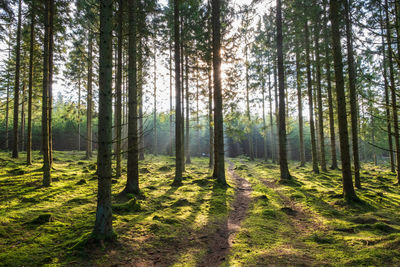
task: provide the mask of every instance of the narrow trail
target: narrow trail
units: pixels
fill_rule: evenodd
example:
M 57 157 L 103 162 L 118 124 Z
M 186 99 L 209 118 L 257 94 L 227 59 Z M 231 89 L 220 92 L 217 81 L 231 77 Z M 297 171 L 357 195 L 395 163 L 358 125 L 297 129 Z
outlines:
M 232 246 L 235 235 L 240 229 L 241 222 L 245 219 L 251 200 L 251 195 L 252 189 L 250 183 L 245 179 L 236 174 L 233 168 L 233 163 L 229 163 L 230 165 L 228 170 L 236 185 L 235 192 L 235 198 L 232 205 L 232 209 L 229 213 L 228 218 L 217 226 L 217 230 L 213 233 L 207 236 L 206 240 L 208 249 L 208 252 L 197 266 L 219 266 L 224 261 Z

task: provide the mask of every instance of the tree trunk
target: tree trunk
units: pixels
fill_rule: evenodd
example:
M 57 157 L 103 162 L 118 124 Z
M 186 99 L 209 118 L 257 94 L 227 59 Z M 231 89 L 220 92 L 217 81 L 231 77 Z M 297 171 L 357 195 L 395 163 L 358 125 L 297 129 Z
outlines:
M 89 32 L 88 49 L 88 68 L 87 101 L 87 134 L 86 138 L 87 142 L 86 151 L 86 158 L 89 159 L 92 157 L 92 110 L 93 112 L 92 103 L 92 84 L 93 70 L 92 66 L 93 54 L 93 40 L 92 33 Z
M 180 49 L 180 32 L 179 28 L 180 24 L 179 19 L 179 0 L 174 0 L 174 39 L 175 53 L 174 57 L 175 61 L 175 96 L 176 100 L 175 111 L 176 115 L 175 122 L 175 142 L 176 164 L 175 175 L 173 185 L 178 186 L 182 185 L 183 160 L 181 151 L 182 147 L 182 135 L 181 126 L 182 128 L 181 119 L 181 76 Z
M 185 80 L 186 84 L 185 89 L 186 87 L 186 94 L 185 92 L 186 98 L 186 125 L 185 144 L 186 164 L 191 164 L 190 151 L 190 123 L 189 118 L 190 114 L 189 113 L 190 109 L 189 100 L 189 61 L 188 56 L 186 53 L 185 60 Z
M 18 158 L 18 124 L 19 102 L 19 96 L 20 74 L 20 58 L 21 50 L 21 35 L 22 13 L 22 0 L 18 0 L 18 18 L 16 48 L 16 63 L 15 76 L 14 99 L 14 107 L 13 130 L 13 148 L 12 157 L 14 158 Z
M 307 80 L 308 90 L 309 109 L 310 131 L 311 136 L 312 154 L 312 158 L 313 172 L 317 174 L 319 173 L 317 153 L 317 148 L 315 132 L 314 117 L 313 94 L 312 82 L 311 73 L 310 52 L 309 35 L 309 31 L 308 22 L 307 19 L 304 25 L 305 29 L 305 35 L 306 57 Z
M 395 152 L 396 156 L 397 176 L 398 184 L 400 184 L 400 142 L 399 137 L 398 118 L 397 107 L 395 83 L 394 75 L 395 75 L 392 56 L 393 55 L 392 44 L 391 26 L 390 24 L 388 6 L 388 2 L 389 1 L 385 0 L 386 12 L 386 24 L 387 34 L 388 54 L 389 73 L 390 79 L 390 85 L 389 87 L 391 91 L 391 99 L 392 111 L 394 126 L 394 132 L 395 146 L 396 150 Z
M 169 130 L 170 135 L 169 154 L 171 157 L 173 154 L 173 125 L 173 99 L 172 72 L 172 33 L 170 34 L 169 49 L 169 74 L 170 82 L 169 86 L 170 88 L 170 103 Z
M 267 129 L 266 120 L 266 116 L 265 111 L 266 113 L 265 102 L 265 97 L 266 99 L 265 92 L 265 85 L 266 87 L 265 79 L 266 78 L 262 77 L 262 110 L 263 116 L 262 114 L 263 122 L 263 152 L 264 160 L 266 161 L 268 160 L 267 145 Z
M 319 14 L 318 13 L 315 29 L 315 39 L 316 69 L 317 91 L 318 114 L 319 136 L 320 147 L 321 170 L 326 173 L 327 169 L 326 166 L 325 147 L 324 135 L 323 112 L 322 97 L 321 74 L 321 67 L 319 39 L 320 33 L 320 26 L 319 26 L 321 22 L 319 18 Z
M 248 143 L 249 153 L 250 160 L 254 160 L 254 148 L 252 132 L 252 126 L 250 111 L 249 87 L 249 72 L 248 51 L 248 45 L 246 40 L 245 49 L 245 79 L 246 85 L 245 83 L 246 89 L 246 115 L 248 120 L 247 124 L 249 125 L 248 139 Z
M 300 54 L 298 50 L 296 50 L 296 81 L 297 89 L 298 107 L 299 127 L 299 135 L 300 155 L 300 167 L 304 167 L 305 165 L 305 157 L 304 140 L 303 119 L 303 107 L 302 103 L 303 99 L 302 100 L 301 79 L 301 75 L 300 58 Z
M 115 109 L 116 117 L 115 127 L 116 133 L 116 148 L 115 152 L 116 156 L 116 176 L 117 178 L 121 177 L 122 167 L 121 160 L 122 151 L 121 147 L 122 139 L 122 69 L 123 61 L 122 63 L 123 35 L 123 30 L 124 0 L 119 0 L 118 11 L 118 22 L 117 59 L 116 95 L 116 111 Z
M 358 199 L 354 190 L 352 178 L 350 154 L 349 147 L 348 132 L 345 91 L 344 86 L 343 67 L 341 46 L 340 39 L 340 33 L 339 29 L 340 25 L 340 17 L 339 13 L 341 0 L 330 0 L 330 15 L 332 31 L 332 45 L 333 53 L 336 84 L 337 105 L 338 109 L 337 111 L 338 115 L 340 148 L 342 164 L 342 170 L 343 190 L 344 198 L 349 202 L 353 201 Z
M 10 66 L 9 66 L 11 59 L 11 26 L 9 26 L 9 39 L 8 52 L 7 71 L 7 91 L 6 102 L 5 127 L 5 149 L 8 150 L 9 150 L 9 112 L 10 92 Z
M 336 144 L 335 126 L 334 121 L 334 111 L 331 81 L 332 83 L 331 74 L 331 51 L 329 45 L 328 39 L 330 35 L 328 32 L 328 14 L 325 7 L 324 31 L 325 41 L 326 39 L 325 46 L 325 58 L 327 86 L 328 101 L 329 113 L 329 120 L 330 136 L 331 154 L 331 158 L 332 164 L 330 168 L 333 170 L 338 169 L 337 161 Z
M 158 144 L 157 133 L 157 75 L 157 68 L 156 64 L 157 62 L 156 51 L 157 53 L 155 44 L 154 43 L 154 104 L 153 123 L 154 135 L 153 150 L 153 154 L 156 155 L 157 155 Z M 155 43 L 155 38 L 154 41 Z
M 113 29 L 112 14 L 113 11 L 112 6 L 113 0 L 100 0 L 100 48 L 99 71 L 99 112 L 98 135 L 98 156 L 97 160 L 98 166 L 98 194 L 96 216 L 95 226 L 93 231 L 94 237 L 101 240 L 108 239 L 113 239 L 115 236 L 112 225 L 111 185 L 112 173 L 112 83 L 112 27 Z
M 128 126 L 128 151 L 127 174 L 127 182 L 125 190 L 124 188 L 124 193 L 128 193 L 139 194 L 139 177 L 138 168 L 139 150 L 138 139 L 137 118 L 138 106 L 137 99 L 138 95 L 137 88 L 137 67 L 136 56 L 137 42 L 136 38 L 137 20 L 137 9 L 136 0 L 134 0 L 129 2 L 129 52 L 128 75 L 129 79 L 128 98 L 129 111 Z
M 78 149 L 76 150 L 80 151 L 81 143 L 81 113 L 80 115 L 81 110 L 80 107 L 81 109 L 80 103 L 81 105 L 81 78 L 79 75 L 78 80 L 78 113 Z
M 275 163 L 276 161 L 276 148 L 274 140 L 275 138 L 274 129 L 273 116 L 272 97 L 272 88 L 271 81 L 270 72 L 268 72 L 268 83 L 269 97 L 270 119 L 270 123 L 271 131 L 270 129 L 271 153 L 271 157 L 272 163 Z
M 278 105 L 279 101 L 278 96 L 278 82 L 277 75 L 278 77 L 277 70 L 277 63 L 276 58 L 275 58 L 273 70 L 274 72 L 274 92 L 275 112 L 275 122 L 277 133 L 279 132 L 279 114 Z M 278 147 L 279 143 L 279 139 L 277 143 L 276 138 L 274 135 L 274 142 L 275 146 L 274 147 L 276 162 L 280 161 L 279 160 L 279 155 L 278 153 L 279 149 Z
M 29 66 L 29 70 L 28 93 L 28 114 L 27 137 L 27 148 L 26 146 L 27 154 L 27 164 L 30 165 L 32 164 L 32 108 L 33 86 L 33 62 L 34 44 L 35 38 L 34 34 L 35 34 L 34 30 L 35 26 L 35 1 L 32 1 L 31 12 L 30 35 L 30 47 Z
M 44 50 L 43 57 L 44 61 L 43 68 L 43 81 L 42 104 L 42 142 L 43 164 L 43 186 L 50 186 L 51 182 L 51 167 L 49 149 L 49 126 L 48 122 L 49 114 L 49 90 L 48 92 L 49 84 L 49 33 L 50 29 L 49 25 L 51 0 L 46 0 L 45 3 L 44 24 L 45 28 L 44 37 Z
M 383 15 L 381 14 L 381 26 L 382 48 L 382 54 L 383 60 L 382 64 L 383 72 L 384 83 L 385 103 L 386 118 L 387 126 L 388 139 L 389 153 L 390 158 L 391 172 L 395 173 L 395 163 L 393 151 L 393 146 L 391 120 L 389 94 L 389 87 L 387 75 L 387 59 L 385 46 L 384 33 L 384 28 Z
M 279 129 L 278 133 L 279 137 L 279 155 L 280 163 L 281 183 L 292 178 L 289 172 L 287 159 L 286 134 L 286 126 L 285 103 L 285 80 L 284 73 L 283 50 L 282 22 L 282 5 L 281 0 L 277 0 L 276 28 L 277 30 L 277 47 L 278 69 L 279 91 Z
M 25 78 L 24 76 L 23 81 L 22 95 L 21 104 L 21 113 L 20 132 L 20 142 L 21 146 L 20 147 L 20 151 L 24 151 L 25 145 L 24 147 L 25 142 L 24 138 L 25 132 L 25 108 L 26 90 Z
M 351 123 L 352 139 L 353 157 L 354 163 L 355 185 L 357 188 L 361 188 L 360 175 L 359 145 L 358 144 L 358 114 L 357 105 L 356 78 L 356 72 L 355 67 L 354 56 L 352 30 L 352 24 L 350 16 L 350 9 L 348 0 L 344 0 L 345 13 L 346 29 L 347 53 L 348 69 L 349 81 L 350 103 Z
M 49 152 L 50 168 L 51 168 L 53 161 L 53 154 L 52 121 L 52 114 L 53 94 L 53 89 L 52 91 L 53 83 L 53 73 L 54 65 L 53 61 L 54 49 L 54 12 L 55 14 L 54 1 L 56 0 L 51 0 L 50 2 L 49 27 L 49 60 L 48 91 L 48 117 L 49 145 Z
M 221 185 L 226 185 L 225 172 L 224 149 L 223 116 L 222 90 L 221 79 L 221 57 L 220 53 L 221 47 L 221 41 L 220 4 L 221 4 L 219 0 L 212 0 L 212 20 L 213 38 L 212 42 L 213 56 L 214 92 L 214 102 L 215 106 L 214 115 L 214 125 L 215 129 L 214 134 L 214 154 L 215 160 L 213 176 L 217 181 Z
M 214 137 L 213 116 L 213 96 L 212 77 L 212 73 L 211 62 L 209 62 L 208 73 L 208 87 L 209 91 L 208 98 L 208 104 L 209 110 L 208 108 L 209 128 L 209 168 L 212 169 L 214 168 Z
M 199 87 L 199 69 L 197 65 L 196 68 L 196 127 L 197 139 L 196 137 L 197 147 L 196 152 L 197 156 L 199 156 L 201 155 L 200 150 L 201 145 L 200 142 L 200 126 L 199 107 L 199 98 L 200 94 Z
M 143 115 L 143 86 L 144 82 L 143 67 L 143 47 L 141 38 L 137 41 L 139 41 L 138 52 L 138 94 L 139 126 L 139 134 L 138 138 L 139 146 L 139 160 L 143 160 L 145 159 L 144 152 L 145 148 L 144 141 L 144 136 Z

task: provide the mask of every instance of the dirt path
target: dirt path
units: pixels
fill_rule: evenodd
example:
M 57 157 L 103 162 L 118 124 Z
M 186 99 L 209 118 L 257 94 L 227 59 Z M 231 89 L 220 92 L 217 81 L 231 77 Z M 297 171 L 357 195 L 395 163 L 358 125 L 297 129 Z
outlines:
M 232 209 L 229 213 L 227 220 L 219 224 L 215 232 L 207 236 L 205 242 L 207 242 L 208 252 L 197 266 L 219 266 L 225 259 L 233 243 L 233 239 L 240 228 L 241 223 L 246 216 L 251 200 L 251 195 L 252 189 L 250 183 L 245 179 L 236 174 L 232 167 L 234 166 L 231 162 L 228 170 L 236 185 L 235 192 L 235 198 L 232 205 Z

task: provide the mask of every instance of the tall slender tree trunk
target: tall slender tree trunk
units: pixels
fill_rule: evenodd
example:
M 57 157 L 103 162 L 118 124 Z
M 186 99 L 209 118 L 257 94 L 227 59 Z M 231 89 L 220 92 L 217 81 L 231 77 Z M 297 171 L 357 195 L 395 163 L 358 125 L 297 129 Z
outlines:
M 49 145 L 49 152 L 50 168 L 51 168 L 53 161 L 53 148 L 52 125 L 52 117 L 53 95 L 53 76 L 54 62 L 53 64 L 54 58 L 53 60 L 54 52 L 54 15 L 55 11 L 54 2 L 56 0 L 51 0 L 49 8 L 50 8 L 49 21 L 49 59 L 48 92 L 48 109 L 49 109 L 48 113 L 48 117 Z
M 116 137 L 116 148 L 115 152 L 116 156 L 116 176 L 117 178 L 121 177 L 122 169 L 121 159 L 122 151 L 121 147 L 122 143 L 122 69 L 123 61 L 122 63 L 123 37 L 123 30 L 124 0 L 119 0 L 118 9 L 118 22 L 117 59 L 116 96 L 116 103 L 115 107 L 116 107 L 115 113 L 116 117 L 115 128 L 116 134 L 115 139 Z
M 45 3 L 44 24 L 45 28 L 44 37 L 44 46 L 43 61 L 44 59 L 43 68 L 43 81 L 42 104 L 42 142 L 43 164 L 43 186 L 50 186 L 51 182 L 51 167 L 49 149 L 49 125 L 48 121 L 49 117 L 49 79 L 49 48 L 50 14 L 50 10 L 51 0 L 46 0 Z
M 208 91 L 209 89 L 208 96 L 208 105 L 209 131 L 209 165 L 210 169 L 214 169 L 214 137 L 213 116 L 213 94 L 212 77 L 212 73 L 211 62 L 209 62 L 208 75 Z
M 269 106 L 270 110 L 269 114 L 270 118 L 270 125 L 271 129 L 270 129 L 271 153 L 271 157 L 272 163 L 275 163 L 276 161 L 276 148 L 274 140 L 275 138 L 274 129 L 273 116 L 272 97 L 272 93 L 271 76 L 269 71 L 268 73 L 268 86 L 269 102 Z
M 170 82 L 169 86 L 170 92 L 170 108 L 169 125 L 170 133 L 169 137 L 170 137 L 169 151 L 169 155 L 172 156 L 173 154 L 173 108 L 173 93 L 172 78 L 173 80 L 172 73 L 172 33 L 170 34 L 169 49 L 169 76 Z
M 29 61 L 29 68 L 28 95 L 28 114 L 27 137 L 27 148 L 26 146 L 27 154 L 27 164 L 30 165 L 32 164 L 32 108 L 33 86 L 33 59 L 35 35 L 35 1 L 32 1 L 31 10 L 30 36 L 30 47 L 29 54 L 30 52 Z
M 88 49 L 88 71 L 87 92 L 87 134 L 86 138 L 87 142 L 86 151 L 86 158 L 89 159 L 92 157 L 92 110 L 93 112 L 92 103 L 92 93 L 93 95 L 92 89 L 93 69 L 92 65 L 93 55 L 93 37 L 91 32 L 89 32 Z
M 266 90 L 265 85 L 266 87 L 265 79 L 266 78 L 262 77 L 262 110 L 263 116 L 262 114 L 263 122 L 263 156 L 265 161 L 269 160 L 268 159 L 267 140 L 267 131 L 266 116 L 266 112 L 265 103 L 266 95 L 265 97 Z
M 291 176 L 289 172 L 287 159 L 286 134 L 286 126 L 285 103 L 285 80 L 284 73 L 283 50 L 282 22 L 282 5 L 281 0 L 276 0 L 277 8 L 276 20 L 277 38 L 277 47 L 278 69 L 279 91 L 279 129 L 278 133 L 279 137 L 279 153 L 280 165 L 281 181 L 285 181 L 291 179 Z
M 80 151 L 81 143 L 81 113 L 80 115 L 81 109 L 81 78 L 79 75 L 78 80 L 78 107 L 77 105 L 78 111 L 78 149 L 76 150 Z
M 299 138 L 300 152 L 300 167 L 304 167 L 305 165 L 305 158 L 304 139 L 303 118 L 303 106 L 302 101 L 303 101 L 301 85 L 301 75 L 300 58 L 300 54 L 298 50 L 296 48 L 296 81 L 297 89 L 298 107 L 299 127 Z
M 386 12 L 386 26 L 387 30 L 386 34 L 388 49 L 388 61 L 389 67 L 390 85 L 389 87 L 391 91 L 391 100 L 393 120 L 394 128 L 394 132 L 395 146 L 396 150 L 395 152 L 396 158 L 397 176 L 398 184 L 400 184 L 400 150 L 399 129 L 398 120 L 397 105 L 395 83 L 394 75 L 393 56 L 392 43 L 391 26 L 389 18 L 388 4 L 388 0 L 385 0 Z
M 331 158 L 332 164 L 330 168 L 333 170 L 338 169 L 337 161 L 336 144 L 335 126 L 334 121 L 334 108 L 332 93 L 332 89 L 331 82 L 332 84 L 331 73 L 331 52 L 328 41 L 326 41 L 325 44 L 325 62 L 326 68 L 327 90 L 328 99 L 329 117 L 330 140 L 331 150 Z M 324 25 L 324 36 L 326 40 L 329 40 L 330 35 L 328 31 L 328 14 L 325 7 L 324 14 L 325 12 Z
M 18 22 L 17 29 L 16 52 L 16 61 L 15 78 L 14 97 L 14 101 L 13 136 L 13 148 L 12 157 L 14 158 L 18 158 L 18 124 L 19 102 L 19 97 L 20 75 L 20 66 L 21 44 L 21 35 L 22 13 L 22 0 L 18 0 Z
M 8 48 L 8 52 L 7 71 L 7 86 L 6 105 L 5 124 L 5 149 L 8 150 L 9 150 L 9 113 L 10 93 L 10 70 L 11 52 L 11 26 L 9 26 L 9 33 Z
M 25 133 L 25 109 L 26 93 L 26 89 L 25 76 L 23 79 L 22 95 L 21 104 L 21 113 L 20 132 L 20 142 L 21 146 L 20 147 L 20 151 L 24 151 L 25 145 L 25 141 L 24 137 Z
M 350 16 L 351 16 L 350 11 L 349 0 L 344 0 L 346 28 L 347 53 L 348 69 L 349 81 L 350 103 L 351 123 L 352 139 L 353 157 L 354 163 L 355 185 L 357 188 L 361 188 L 360 173 L 359 146 L 358 143 L 358 117 L 356 83 L 356 72 L 354 59 L 354 55 L 352 31 L 352 24 Z
M 144 139 L 144 135 L 143 114 L 143 87 L 144 83 L 143 66 L 143 46 L 141 38 L 137 41 L 139 42 L 138 49 L 138 99 L 139 121 L 139 134 L 138 138 L 139 146 L 139 160 L 143 160 L 145 159 L 144 152 L 145 148 Z M 139 10 L 141 10 L 140 7 Z
M 274 70 L 274 92 L 275 112 L 275 122 L 277 133 L 279 133 L 279 110 L 278 105 L 279 101 L 278 96 L 278 82 L 277 65 L 277 61 L 275 57 L 273 72 Z M 279 148 L 279 139 L 277 143 L 276 138 L 274 135 L 274 139 L 275 147 L 274 146 L 275 155 L 277 163 L 279 162 L 279 152 L 278 154 Z
M 95 226 L 93 231 L 94 237 L 101 240 L 108 239 L 113 239 L 115 236 L 112 225 L 111 185 L 112 173 L 112 34 L 113 24 L 112 19 L 113 7 L 113 0 L 100 0 L 100 48 L 99 71 L 99 113 L 98 136 L 98 156 L 97 160 L 98 166 L 98 194 L 96 216 Z
M 306 57 L 307 80 L 308 90 L 309 109 L 310 131 L 311 136 L 312 154 L 312 158 L 313 172 L 318 174 L 319 173 L 317 153 L 317 148 L 315 132 L 314 117 L 313 94 L 312 82 L 311 73 L 310 53 L 309 34 L 308 20 L 306 20 L 304 25 L 305 31 L 305 35 Z
M 186 87 L 185 85 L 186 91 L 185 95 L 186 97 L 186 125 L 185 144 L 186 164 L 191 164 L 190 147 L 190 120 L 189 122 L 190 114 L 189 94 L 189 61 L 188 56 L 186 53 L 185 60 L 185 77 Z
M 199 73 L 198 66 L 196 66 L 196 131 L 197 139 L 196 137 L 197 146 L 196 153 L 198 156 L 201 155 L 200 150 L 201 145 L 200 144 L 200 128 L 199 105 L 200 88 L 199 87 Z
M 173 4 L 174 12 L 174 47 L 175 53 L 174 57 L 175 63 L 175 95 L 176 101 L 175 110 L 175 144 L 176 162 L 175 175 L 173 185 L 178 186 L 182 184 L 183 160 L 181 151 L 182 147 L 182 135 L 181 126 L 182 128 L 181 119 L 181 76 L 180 47 L 180 32 L 179 28 L 180 24 L 179 11 L 179 0 L 174 0 Z
M 249 86 L 249 72 L 248 51 L 248 46 L 247 41 L 246 39 L 245 48 L 245 76 L 246 96 L 246 114 L 248 121 L 249 128 L 248 139 L 248 144 L 250 160 L 254 160 L 254 150 L 253 137 L 252 132 L 253 134 L 252 127 L 253 127 L 251 119 L 250 110 Z
M 320 48 L 320 44 L 319 40 L 320 32 L 320 26 L 319 26 L 321 22 L 319 18 L 319 14 L 318 13 L 315 29 L 315 41 L 316 69 L 317 91 L 318 114 L 319 136 L 320 147 L 321 170 L 325 172 L 327 171 L 326 165 L 325 148 L 324 132 L 323 113 L 322 95 L 321 76 L 321 71 Z
M 225 172 L 224 147 L 223 111 L 222 95 L 221 74 L 221 56 L 220 52 L 221 48 L 221 36 L 220 7 L 221 1 L 217 0 L 212 0 L 212 20 L 213 38 L 212 42 L 213 56 L 214 92 L 214 102 L 215 106 L 214 113 L 214 125 L 215 129 L 214 134 L 214 146 L 215 160 L 213 176 L 217 181 L 221 185 L 226 185 Z
M 395 163 L 393 151 L 393 146 L 391 120 L 389 94 L 389 86 L 387 72 L 387 61 L 385 45 L 384 28 L 383 15 L 381 14 L 381 26 L 382 48 L 382 54 L 383 60 L 382 64 L 383 72 L 384 83 L 385 105 L 386 116 L 387 128 L 388 138 L 389 154 L 390 158 L 391 172 L 395 173 Z
M 138 140 L 137 117 L 138 107 L 137 75 L 137 63 L 136 59 L 137 45 L 136 35 L 137 23 L 137 0 L 129 1 L 129 47 L 128 51 L 129 55 L 128 72 L 129 81 L 128 90 L 129 103 L 128 134 L 128 151 L 127 174 L 127 183 L 123 193 L 128 193 L 139 194 L 139 174 L 138 170 L 139 150 Z
M 153 123 L 154 135 L 153 150 L 153 154 L 156 155 L 157 155 L 158 144 L 157 129 L 157 75 L 157 64 L 156 66 L 157 61 L 157 57 L 156 52 L 157 54 L 155 43 L 154 45 L 154 89 L 154 104 Z M 155 38 L 154 41 L 155 42 Z
M 341 0 L 330 0 L 330 14 L 332 33 L 332 45 L 333 53 L 336 84 L 337 106 L 340 142 L 340 148 L 342 164 L 342 170 L 343 190 L 344 198 L 349 202 L 353 201 L 358 199 L 354 190 L 351 169 L 351 163 L 349 147 L 348 132 L 345 91 L 344 86 L 343 67 L 341 45 L 340 40 L 341 38 L 339 29 L 340 25 L 340 17 L 339 13 Z

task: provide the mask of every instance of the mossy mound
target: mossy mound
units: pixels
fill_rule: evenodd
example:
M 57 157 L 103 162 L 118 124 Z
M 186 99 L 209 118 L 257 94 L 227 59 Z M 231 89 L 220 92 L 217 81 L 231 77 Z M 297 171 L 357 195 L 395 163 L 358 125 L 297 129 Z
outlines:
M 32 224 L 41 225 L 52 221 L 53 220 L 52 215 L 53 214 L 47 213 L 43 214 L 41 214 L 37 217 L 31 221 L 29 222 L 28 223 L 28 224 Z
M 163 166 L 159 168 L 158 171 L 165 172 L 171 171 L 171 168 L 168 166 Z
M 118 204 L 113 204 L 112 207 L 113 211 L 118 212 L 138 211 L 140 211 L 141 208 L 140 203 L 137 202 L 136 198 L 131 198 L 131 199 L 124 203 Z

